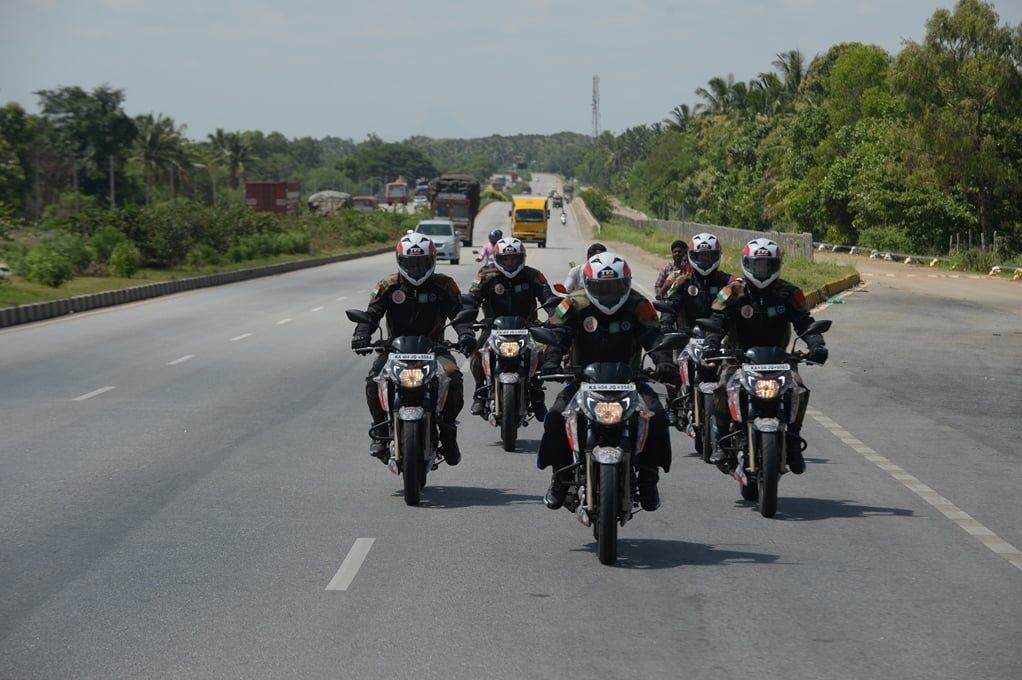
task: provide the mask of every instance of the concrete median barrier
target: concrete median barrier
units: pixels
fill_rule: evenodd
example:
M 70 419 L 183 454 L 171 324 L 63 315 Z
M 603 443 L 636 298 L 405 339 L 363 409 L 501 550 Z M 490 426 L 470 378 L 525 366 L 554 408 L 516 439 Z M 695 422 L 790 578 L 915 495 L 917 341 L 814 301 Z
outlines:
M 0 308 L 0 328 L 8 327 L 109 306 L 114 306 L 184 291 L 233 283 L 356 259 L 392 252 L 391 245 L 369 251 L 301 260 L 169 281 L 142 285 L 129 288 L 70 297 L 46 302 Z

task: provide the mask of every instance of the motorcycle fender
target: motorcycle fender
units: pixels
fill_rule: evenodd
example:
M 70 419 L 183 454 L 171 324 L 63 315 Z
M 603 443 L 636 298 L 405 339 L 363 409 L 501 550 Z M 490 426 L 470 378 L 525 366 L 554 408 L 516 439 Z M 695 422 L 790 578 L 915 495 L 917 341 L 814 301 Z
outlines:
M 398 418 L 401 421 L 415 421 L 422 420 L 425 416 L 425 411 L 422 407 L 412 406 L 404 406 L 399 409 Z
M 752 424 L 755 430 L 760 432 L 771 433 L 784 431 L 785 425 L 777 418 L 755 418 Z
M 507 384 L 518 383 L 520 379 L 519 375 L 515 373 L 501 373 L 498 379 L 501 384 Z
M 598 446 L 592 449 L 591 454 L 592 458 L 597 462 L 603 464 L 610 464 L 612 465 L 621 463 L 624 459 L 625 453 L 623 449 L 619 447 Z

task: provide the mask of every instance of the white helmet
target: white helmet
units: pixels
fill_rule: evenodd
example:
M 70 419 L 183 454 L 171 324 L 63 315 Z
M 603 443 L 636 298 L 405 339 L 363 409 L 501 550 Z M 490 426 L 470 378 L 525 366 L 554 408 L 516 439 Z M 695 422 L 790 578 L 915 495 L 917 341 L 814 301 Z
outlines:
M 688 258 L 690 266 L 699 274 L 703 276 L 708 276 L 718 269 L 721 257 L 721 244 L 715 235 L 708 233 L 701 233 L 694 236 L 689 243 Z
M 434 272 L 436 260 L 436 247 L 432 240 L 420 233 L 411 233 L 402 237 L 397 244 L 396 253 L 399 272 L 406 280 L 414 286 L 418 286 L 424 283 Z
M 613 314 L 623 306 L 627 299 L 631 289 L 631 274 L 629 266 L 622 256 L 609 252 L 603 252 L 595 255 L 589 259 L 583 269 L 583 283 L 586 294 L 591 303 L 606 314 Z
M 524 269 L 526 256 L 524 244 L 519 239 L 512 237 L 499 239 L 494 246 L 494 265 L 500 272 L 509 278 L 514 278 Z
M 741 267 L 746 280 L 759 288 L 766 288 L 779 277 L 782 261 L 781 249 L 777 243 L 767 238 L 759 238 L 751 241 L 744 247 L 741 262 Z

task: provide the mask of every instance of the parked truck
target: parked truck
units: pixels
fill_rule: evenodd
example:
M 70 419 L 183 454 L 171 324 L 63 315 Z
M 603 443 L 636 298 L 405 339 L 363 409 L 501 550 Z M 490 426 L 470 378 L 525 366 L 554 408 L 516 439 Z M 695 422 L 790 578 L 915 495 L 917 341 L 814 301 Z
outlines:
M 261 182 L 245 182 L 246 205 L 257 211 L 285 214 L 299 214 L 301 187 L 297 182 Z
M 462 245 L 471 246 L 475 219 L 479 211 L 480 199 L 480 182 L 470 175 L 457 173 L 446 173 L 430 182 L 429 198 L 432 218 L 447 219 L 454 223 L 456 230 L 460 237 Z

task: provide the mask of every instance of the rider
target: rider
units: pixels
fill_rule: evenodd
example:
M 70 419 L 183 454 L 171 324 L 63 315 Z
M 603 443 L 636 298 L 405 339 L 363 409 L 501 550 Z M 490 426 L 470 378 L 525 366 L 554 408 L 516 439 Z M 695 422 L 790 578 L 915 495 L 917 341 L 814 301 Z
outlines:
M 584 288 L 565 297 L 549 320 L 550 326 L 559 333 L 571 353 L 571 363 L 576 366 L 586 366 L 595 362 L 622 362 L 640 368 L 643 349 L 650 350 L 659 340 L 661 335 L 655 310 L 647 299 L 632 289 L 630 268 L 621 256 L 604 251 L 590 258 L 583 269 Z M 668 472 L 671 461 L 671 444 L 665 412 L 656 394 L 648 384 L 640 383 L 639 388 L 652 414 L 647 442 L 639 457 L 639 499 L 643 510 L 652 511 L 659 507 L 658 466 Z M 562 507 L 568 492 L 567 477 L 557 475 L 558 470 L 572 463 L 572 455 L 567 438 L 563 411 L 578 389 L 577 384 L 569 384 L 560 393 L 546 416 L 537 462 L 540 469 L 553 465 L 554 477 L 544 499 L 548 508 L 555 509 Z M 671 351 L 656 353 L 658 379 L 677 382 L 678 369 L 671 361 Z M 561 362 L 565 347 L 548 346 L 541 374 L 561 373 Z
M 568 293 L 583 289 L 583 276 L 582 272 L 586 262 L 573 266 L 570 270 L 564 282 L 564 286 Z M 587 260 L 597 254 L 606 252 L 607 248 L 601 243 L 596 243 L 592 244 L 588 249 L 586 259 Z
M 687 249 L 688 271 L 676 279 L 665 297 L 667 303 L 674 308 L 676 312 L 664 312 L 661 317 L 662 332 L 674 332 L 679 329 L 689 331 L 697 319 L 710 317 L 712 310 L 712 304 L 721 289 L 733 281 L 735 277 L 719 270 L 722 251 L 720 243 L 715 235 L 708 233 L 699 233 L 692 238 Z M 673 426 L 677 417 L 675 409 L 668 409 L 668 418 Z M 677 395 L 677 389 L 667 386 L 668 397 L 671 402 Z
M 544 275 L 536 269 L 525 265 L 526 255 L 524 244 L 517 238 L 502 238 L 495 243 L 494 264 L 481 270 L 471 285 L 469 295 L 475 299 L 476 306 L 482 306 L 485 319 L 492 319 L 498 316 L 518 316 L 530 321 L 537 321 L 537 301 L 541 304 L 554 296 Z M 476 387 L 470 411 L 471 415 L 482 415 L 486 403 L 485 384 L 481 355 L 477 350 L 471 356 L 471 368 Z M 542 420 L 546 413 L 543 388 L 537 385 L 529 388 L 533 412 L 537 420 Z M 489 336 L 489 329 L 484 329 L 480 335 L 478 345 L 483 346 Z
M 501 229 L 494 229 L 489 232 L 488 241 L 484 246 L 479 257 L 476 258 L 476 261 L 481 263 L 481 268 L 489 267 L 493 265 L 493 258 L 495 250 L 495 245 L 503 236 Z
M 803 333 L 814 321 L 810 314 L 810 307 L 801 289 L 779 277 L 782 263 L 781 249 L 777 243 L 767 238 L 751 240 L 744 248 L 741 261 L 743 276 L 721 289 L 713 306 L 713 317 L 723 328 L 735 350 L 742 352 L 754 346 L 787 346 L 793 326 L 797 334 Z M 800 433 L 809 399 L 809 392 L 796 370 L 793 375 L 800 391 L 796 421 L 788 428 L 787 455 L 788 467 L 794 474 L 802 474 L 805 469 Z M 718 432 L 726 433 L 730 421 L 726 388 L 728 380 L 739 367 L 729 363 L 721 373 L 715 396 L 715 414 Z M 818 364 L 826 363 L 828 350 L 821 334 L 813 334 L 803 338 L 808 346 L 807 361 Z M 707 336 L 705 350 L 707 356 L 718 355 L 722 337 L 712 332 Z M 719 466 L 728 462 L 728 455 L 718 446 L 709 461 Z
M 385 316 L 389 337 L 412 335 L 428 336 L 434 343 L 438 362 L 450 379 L 448 395 L 439 422 L 441 452 L 448 464 L 457 465 L 461 458 L 457 440 L 456 418 L 463 406 L 463 386 L 462 375 L 449 351 L 439 343 L 443 338 L 446 319 L 453 319 L 462 309 L 458 286 L 450 277 L 435 272 L 436 250 L 432 241 L 424 235 L 414 232 L 401 237 L 396 249 L 398 272 L 381 279 L 371 293 L 367 311 L 375 323 L 358 323 L 350 345 L 356 352 L 368 350 L 372 342 L 372 335 Z M 378 387 L 374 380 L 387 361 L 387 353 L 380 353 L 366 378 L 366 398 L 374 429 L 386 422 L 388 415 L 379 402 Z M 458 335 L 458 350 L 463 353 L 471 353 L 477 346 L 470 322 L 453 327 Z M 370 454 L 386 464 L 389 457 L 387 443 L 374 439 L 370 447 Z

